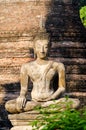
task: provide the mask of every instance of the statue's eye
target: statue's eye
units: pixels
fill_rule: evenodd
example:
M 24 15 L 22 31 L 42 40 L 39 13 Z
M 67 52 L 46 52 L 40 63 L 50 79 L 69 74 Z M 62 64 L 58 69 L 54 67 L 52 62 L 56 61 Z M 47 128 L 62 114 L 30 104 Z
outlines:
M 48 48 L 48 46 L 45 46 L 45 48 Z

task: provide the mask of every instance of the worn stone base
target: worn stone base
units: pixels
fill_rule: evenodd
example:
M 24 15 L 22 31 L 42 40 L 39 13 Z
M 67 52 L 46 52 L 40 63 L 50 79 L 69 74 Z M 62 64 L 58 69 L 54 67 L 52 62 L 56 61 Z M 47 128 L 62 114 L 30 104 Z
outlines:
M 32 126 L 14 126 L 16 127 L 13 127 L 9 130 L 32 130 Z
M 11 122 L 12 125 L 15 126 L 28 126 L 30 122 L 32 122 L 35 118 L 36 120 L 36 116 L 37 117 L 39 113 L 36 111 L 28 111 L 30 112 L 25 112 L 17 114 L 9 114 L 8 117 Z

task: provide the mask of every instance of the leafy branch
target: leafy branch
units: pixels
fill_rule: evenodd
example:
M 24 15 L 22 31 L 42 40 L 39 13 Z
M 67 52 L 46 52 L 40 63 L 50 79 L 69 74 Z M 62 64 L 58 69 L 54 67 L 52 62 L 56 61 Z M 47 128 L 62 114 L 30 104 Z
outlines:
M 36 120 L 31 123 L 32 127 L 33 125 L 33 130 L 86 130 L 86 107 L 80 110 L 72 109 L 71 108 L 71 102 L 63 104 L 61 103 L 51 105 L 46 108 L 41 108 L 43 107 L 36 108 L 37 112 L 38 110 L 40 114 L 39 115 L 36 119 Z M 65 109 L 62 109 L 62 106 L 65 106 Z

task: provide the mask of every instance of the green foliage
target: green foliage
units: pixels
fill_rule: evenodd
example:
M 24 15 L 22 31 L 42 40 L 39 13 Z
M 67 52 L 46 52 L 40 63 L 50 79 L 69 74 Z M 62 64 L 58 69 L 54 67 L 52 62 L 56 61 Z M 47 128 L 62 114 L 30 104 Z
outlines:
M 39 130 L 40 126 L 41 128 L 41 130 L 86 130 L 86 108 L 85 108 L 81 110 L 77 110 L 69 108 L 71 107 L 71 102 L 67 103 L 66 104 L 66 105 L 58 103 L 60 104 L 57 104 L 51 105 L 46 108 L 40 108 L 42 107 L 36 108 L 39 113 L 40 113 L 38 117 L 37 117 L 35 121 L 33 121 L 31 125 L 33 126 L 33 130 Z M 62 110 L 62 105 L 66 106 L 65 107 L 65 110 Z
M 79 7 L 79 13 L 81 21 L 84 27 L 86 27 L 86 0 L 80 0 L 78 1 Z
M 81 21 L 85 28 L 86 26 L 86 6 L 82 6 L 84 7 L 81 7 L 80 11 L 79 9 L 80 17 Z

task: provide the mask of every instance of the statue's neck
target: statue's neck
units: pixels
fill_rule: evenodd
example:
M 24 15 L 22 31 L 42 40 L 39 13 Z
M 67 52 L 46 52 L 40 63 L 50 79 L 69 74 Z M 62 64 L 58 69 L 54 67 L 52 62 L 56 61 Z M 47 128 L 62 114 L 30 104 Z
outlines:
M 36 63 L 40 65 L 44 65 L 48 64 L 48 59 L 47 58 L 45 59 L 41 59 L 37 58 L 36 61 Z

